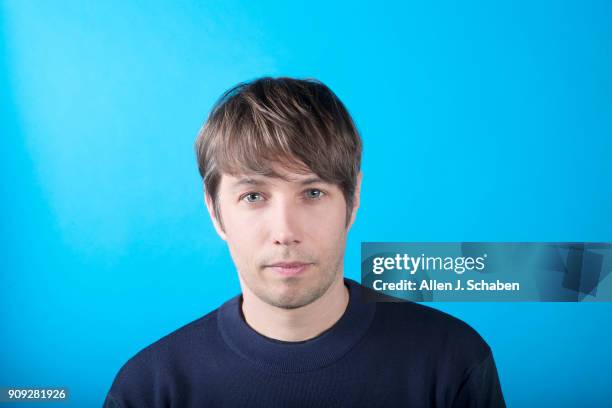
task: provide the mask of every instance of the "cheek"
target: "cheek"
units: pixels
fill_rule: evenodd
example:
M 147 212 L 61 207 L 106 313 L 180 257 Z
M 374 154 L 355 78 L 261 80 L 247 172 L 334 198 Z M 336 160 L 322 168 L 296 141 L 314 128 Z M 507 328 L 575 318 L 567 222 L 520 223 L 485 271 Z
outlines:
M 319 246 L 324 246 L 331 249 L 335 249 L 343 246 L 346 235 L 345 223 L 346 219 L 346 213 L 345 206 L 341 205 L 337 205 L 328 207 L 319 213 L 313 215 L 310 220 L 309 225 L 309 229 L 312 233 L 313 242 L 318 243 Z
M 343 201 L 337 201 L 330 205 L 325 207 L 321 207 L 318 215 L 317 213 L 316 219 L 320 220 L 320 223 L 326 226 L 328 230 L 332 230 L 337 231 L 341 234 L 344 229 L 346 218 L 346 207 Z
M 228 212 L 227 220 L 224 219 L 227 242 L 228 246 L 236 264 L 241 265 L 246 265 L 252 262 L 254 255 L 257 251 L 257 245 L 261 242 L 261 238 L 257 236 L 259 235 L 262 227 L 258 225 L 258 221 L 240 214 Z
M 233 261 L 237 269 L 243 274 L 251 274 L 257 268 L 257 254 L 261 252 L 257 250 L 257 248 L 253 241 L 246 235 L 239 233 L 231 236 L 228 234 L 227 244 Z
M 226 206 L 223 210 L 225 227 L 228 234 L 233 236 L 235 240 L 237 240 L 244 236 L 254 233 L 258 228 L 257 221 L 258 223 L 257 217 L 255 217 L 248 211 L 244 211 L 232 206 Z

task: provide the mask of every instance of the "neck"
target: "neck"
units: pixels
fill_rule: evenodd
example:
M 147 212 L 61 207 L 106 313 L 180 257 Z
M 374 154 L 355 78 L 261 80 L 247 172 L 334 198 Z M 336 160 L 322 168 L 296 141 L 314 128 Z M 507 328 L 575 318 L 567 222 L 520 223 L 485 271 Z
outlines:
M 310 304 L 294 309 L 285 309 L 270 305 L 260 299 L 241 281 L 243 293 L 242 298 L 242 311 L 248 325 L 256 331 L 265 336 L 277 340 L 294 342 L 307 340 L 315 337 L 335 324 L 343 315 L 347 307 L 349 299 L 349 292 L 344 283 L 343 275 L 339 274 L 327 291 L 319 298 Z

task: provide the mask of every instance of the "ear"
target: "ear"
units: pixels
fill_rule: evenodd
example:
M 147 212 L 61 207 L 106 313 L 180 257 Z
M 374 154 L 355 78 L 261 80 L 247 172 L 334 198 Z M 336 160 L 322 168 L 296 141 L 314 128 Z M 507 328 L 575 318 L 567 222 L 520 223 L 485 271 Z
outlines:
M 360 205 L 360 196 L 362 176 L 362 172 L 360 170 L 359 172 L 356 179 L 355 191 L 353 199 L 353 206 L 351 216 L 351 218 L 347 229 L 351 228 L 354 222 L 356 217 L 357 211 Z
M 217 218 L 214 211 L 214 207 L 212 201 L 212 199 L 206 190 L 204 193 L 205 204 L 212 222 L 217 233 L 221 238 L 222 240 L 226 241 L 226 235 Z

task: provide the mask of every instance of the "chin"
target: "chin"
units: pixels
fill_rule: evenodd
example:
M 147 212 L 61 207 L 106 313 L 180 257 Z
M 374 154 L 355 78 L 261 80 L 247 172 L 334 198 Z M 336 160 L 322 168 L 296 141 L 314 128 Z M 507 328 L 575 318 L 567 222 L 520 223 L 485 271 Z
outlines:
M 288 286 L 283 283 L 278 293 L 273 294 L 269 294 L 268 298 L 266 302 L 274 306 L 285 309 L 294 309 L 305 306 L 312 303 L 321 297 L 326 292 L 330 285 L 322 285 L 320 284 L 314 287 L 306 287 L 306 282 L 302 282 L 301 286 L 299 282 L 294 282 L 294 284 Z

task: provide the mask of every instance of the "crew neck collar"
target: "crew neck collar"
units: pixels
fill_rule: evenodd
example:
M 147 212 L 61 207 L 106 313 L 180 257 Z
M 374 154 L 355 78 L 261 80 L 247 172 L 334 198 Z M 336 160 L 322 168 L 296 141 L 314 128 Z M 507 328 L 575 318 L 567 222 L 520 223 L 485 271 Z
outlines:
M 263 369 L 279 372 L 301 372 L 313 370 L 329 365 L 342 357 L 363 337 L 370 325 L 375 313 L 376 303 L 368 303 L 363 300 L 360 284 L 353 280 L 344 277 L 344 284 L 349 288 L 349 299 L 347 307 L 344 313 L 336 323 L 319 335 L 309 340 L 294 342 L 283 341 L 269 338 L 257 332 L 245 322 L 241 309 L 241 294 L 225 302 L 219 309 L 218 316 L 219 329 L 224 340 L 233 351 Z

